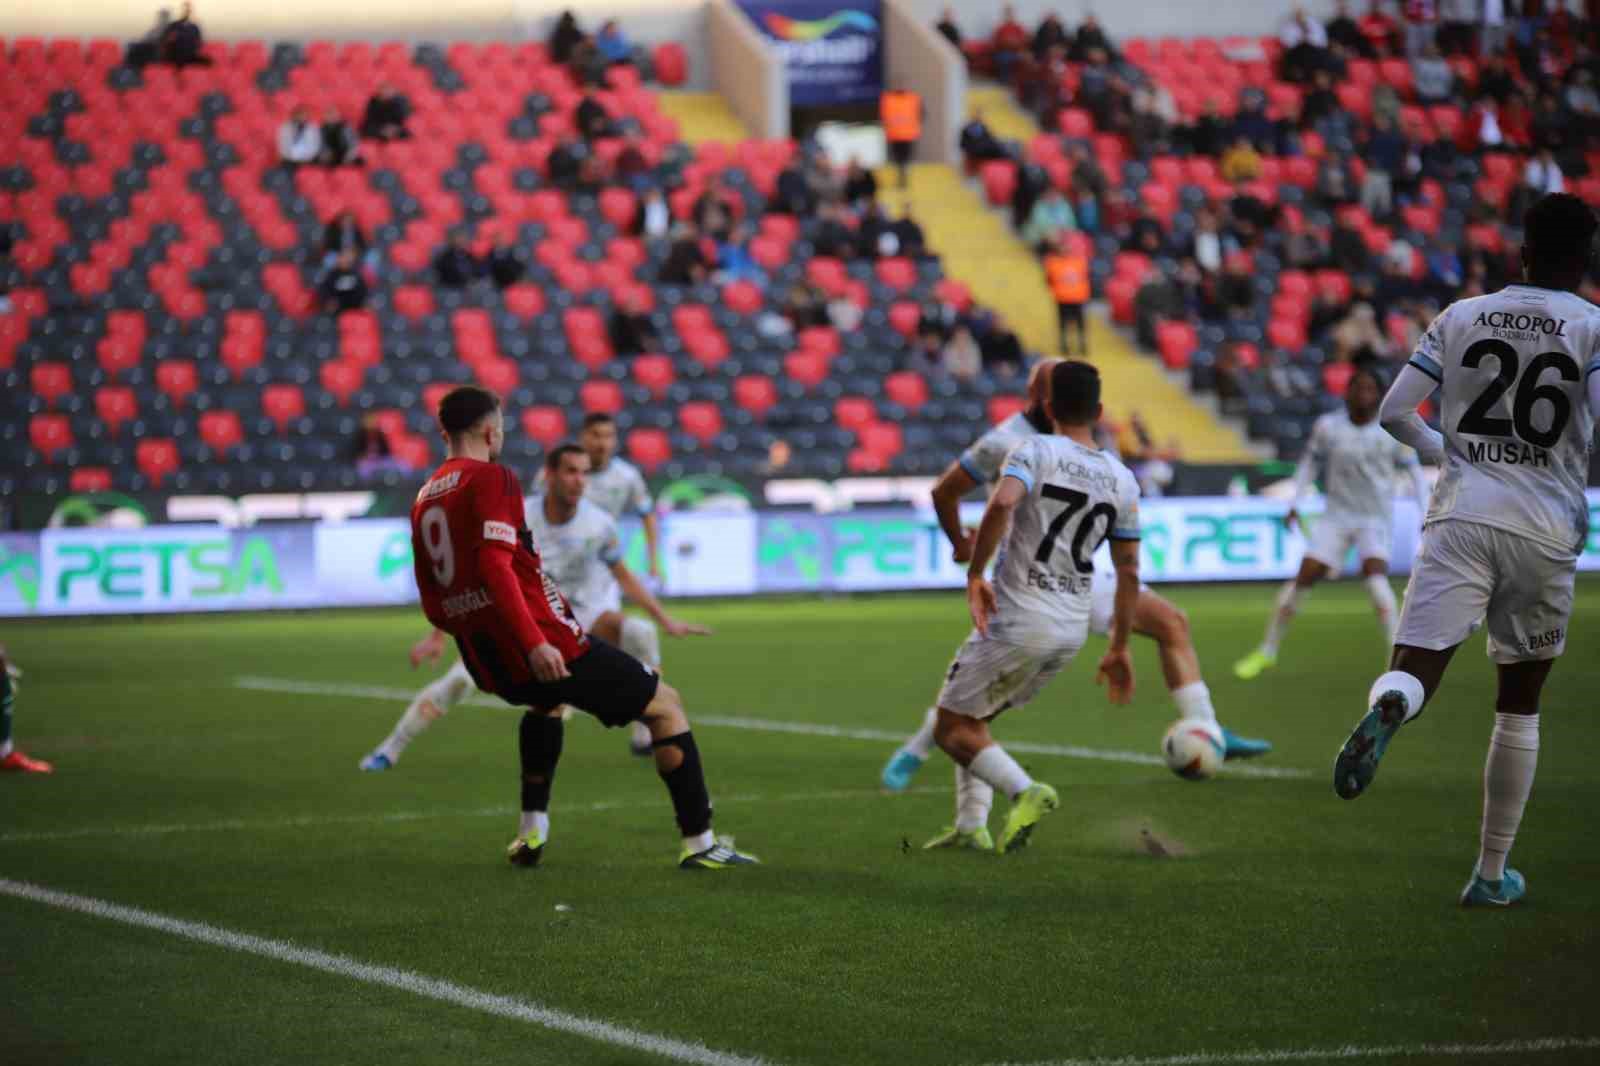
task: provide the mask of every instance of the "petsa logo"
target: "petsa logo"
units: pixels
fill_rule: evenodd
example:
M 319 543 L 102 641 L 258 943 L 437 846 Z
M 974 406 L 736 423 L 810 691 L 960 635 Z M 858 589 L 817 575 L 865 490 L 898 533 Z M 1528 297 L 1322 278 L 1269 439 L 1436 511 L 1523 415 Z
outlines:
M 497 541 L 515 545 L 517 539 L 515 528 L 508 523 L 498 521 L 488 520 L 484 522 L 483 536 L 485 540 Z

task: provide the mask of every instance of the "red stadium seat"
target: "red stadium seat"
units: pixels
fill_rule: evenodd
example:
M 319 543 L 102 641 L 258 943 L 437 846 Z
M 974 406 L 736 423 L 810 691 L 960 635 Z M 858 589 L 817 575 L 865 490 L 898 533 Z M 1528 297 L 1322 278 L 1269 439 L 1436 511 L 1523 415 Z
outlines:
M 888 317 L 890 324 L 897 332 L 906 337 L 912 337 L 917 331 L 921 318 L 921 308 L 913 301 L 901 301 L 894 304 L 889 308 Z
M 731 353 L 731 347 L 725 337 L 719 332 L 695 333 L 684 339 L 684 347 L 695 361 L 709 368 L 717 367 L 727 360 Z
M 917 276 L 916 266 L 912 260 L 902 257 L 893 257 L 878 260 L 875 266 L 875 274 L 879 281 L 885 285 L 898 291 L 903 291 L 910 288 L 915 284 Z
M 221 345 L 220 355 L 222 362 L 237 379 L 247 370 L 260 364 L 263 356 L 263 345 L 260 337 L 237 335 L 226 336 Z
M 789 244 L 770 236 L 758 235 L 749 241 L 749 249 L 752 259 L 765 270 L 774 271 L 785 265 L 789 260 Z
M 1060 133 L 1071 138 L 1091 138 L 1095 132 L 1093 117 L 1089 112 L 1080 108 L 1065 108 L 1059 114 L 1058 122 Z
M 96 413 L 105 424 L 113 435 L 117 434 L 124 423 L 138 417 L 138 405 L 133 390 L 125 386 L 108 386 L 97 389 L 94 399 Z
M 1026 409 L 1026 401 L 1023 397 L 1013 394 L 1005 394 L 993 397 L 989 401 L 987 407 L 987 416 L 991 424 L 998 424 L 1018 413 Z
M 649 475 L 671 459 L 671 450 L 670 439 L 665 431 L 653 428 L 639 428 L 631 431 L 628 435 L 626 445 L 629 459 Z
M 228 409 L 206 411 L 199 417 L 199 431 L 202 442 L 214 451 L 225 453 L 241 443 L 244 435 L 240 419 L 237 413 Z
M 1330 394 L 1336 396 L 1343 396 L 1354 373 L 1354 366 L 1348 362 L 1331 362 L 1324 365 L 1322 369 L 1322 378 L 1325 390 Z
M 991 160 L 982 164 L 979 173 L 988 201 L 992 206 L 1001 207 L 1009 205 L 1015 192 L 1017 181 L 1017 173 L 1016 164 L 1007 160 Z
M 508 394 L 518 386 L 520 375 L 516 362 L 510 359 L 496 357 L 482 360 L 473 365 L 473 370 L 479 384 L 492 392 L 502 395 Z
M 841 342 L 837 331 L 828 326 L 810 326 L 801 330 L 797 337 L 797 347 L 801 350 L 812 352 L 830 359 L 841 351 Z
M 99 366 L 111 376 L 118 376 L 139 365 L 141 359 L 140 344 L 114 336 L 106 336 L 98 343 L 96 349 Z
M 1284 318 L 1273 318 L 1267 325 L 1267 343 L 1273 347 L 1292 352 L 1298 352 L 1305 347 L 1307 340 L 1305 324 L 1299 320 Z
M 432 289 L 421 285 L 410 285 L 397 288 L 394 295 L 394 310 L 409 320 L 417 320 L 434 312 L 434 302 Z
M 632 225 L 636 209 L 636 199 L 633 193 L 627 189 L 609 185 L 601 191 L 598 202 L 599 209 L 602 217 L 620 231 L 627 231 Z
M 857 434 L 859 449 L 878 460 L 880 470 L 903 451 L 903 431 L 899 425 L 885 422 L 875 422 L 862 427 Z
M 304 416 L 305 412 L 304 398 L 300 386 L 292 384 L 277 384 L 264 387 L 261 394 L 262 410 L 277 426 L 280 433 L 285 431 L 289 422 Z
M 530 283 L 521 283 L 507 287 L 504 291 L 504 300 L 507 310 L 521 318 L 531 318 L 543 313 L 546 305 L 542 290 Z
M 565 439 L 567 432 L 567 419 L 561 408 L 554 406 L 536 406 L 525 409 L 522 413 L 521 424 L 524 432 L 531 438 L 547 449 L 553 448 Z
M 64 415 L 50 414 L 41 414 L 32 416 L 29 423 L 29 441 L 33 449 L 41 453 L 47 462 L 53 461 L 56 453 L 72 447 L 75 441 L 68 418 Z
M 351 398 L 362 386 L 364 378 L 364 366 L 347 360 L 331 360 L 322 364 L 319 370 L 319 379 L 324 389 L 334 396 L 340 406 L 348 406 Z
M 139 440 L 135 449 L 135 460 L 139 471 L 155 485 L 159 486 L 169 475 L 176 472 L 181 466 L 177 445 L 173 440 L 164 438 Z
M 871 400 L 861 396 L 845 396 L 836 401 L 834 409 L 835 420 L 841 428 L 857 432 L 864 426 L 876 421 L 877 415 L 875 406 Z
M 423 387 L 422 392 L 424 409 L 430 418 L 436 418 L 441 402 L 457 385 L 449 383 L 433 383 Z
M 635 357 L 632 364 L 633 377 L 638 383 L 651 391 L 658 400 L 663 397 L 674 382 L 676 377 L 673 363 L 670 357 L 657 354 L 648 354 Z
M 785 375 L 809 389 L 814 388 L 828 377 L 830 363 L 826 357 L 814 352 L 803 350 L 789 353 L 783 359 Z
M 1133 323 L 1135 316 L 1134 301 L 1141 283 L 1127 277 L 1112 277 L 1105 282 L 1104 291 L 1110 308 L 1112 320 L 1118 324 L 1127 325 Z
M 84 493 L 109 491 L 113 486 L 112 472 L 103 467 L 79 467 L 72 471 L 69 478 L 70 491 Z
M 1194 326 L 1189 322 L 1168 320 L 1160 323 L 1156 328 L 1157 346 L 1163 362 L 1168 369 L 1185 369 L 1188 365 L 1190 356 L 1198 345 L 1198 337 Z
M 604 333 L 598 334 L 581 332 L 571 336 L 568 343 L 574 359 L 579 363 L 591 371 L 597 370 L 613 359 L 614 353 L 610 340 Z
M 703 444 L 710 442 L 723 432 L 723 423 L 720 409 L 716 404 L 706 401 L 692 401 L 683 405 L 679 411 L 679 423 L 683 431 L 698 440 Z
M 735 380 L 733 390 L 733 399 L 737 406 L 759 417 L 764 416 L 779 400 L 776 386 L 772 379 L 763 375 L 744 375 Z
M 54 362 L 41 362 L 33 365 L 29 376 L 30 386 L 34 394 L 44 400 L 48 406 L 54 406 L 62 397 L 72 394 L 74 387 L 70 366 L 64 363 Z
M 198 388 L 198 373 L 194 362 L 187 360 L 164 360 L 156 366 L 155 381 L 159 390 L 169 398 L 176 407 L 186 406 L 189 398 Z
M 892 402 L 914 411 L 927 402 L 929 398 L 928 383 L 922 374 L 915 371 L 898 371 L 887 376 L 884 381 L 885 396 Z
M 752 282 L 740 280 L 724 286 L 722 290 L 723 304 L 731 310 L 744 315 L 752 314 L 760 310 L 763 304 L 762 290 Z
M 585 382 L 580 388 L 579 393 L 580 405 L 586 413 L 602 412 L 614 415 L 622 410 L 624 401 L 622 390 L 616 382 L 605 380 L 593 380 Z
M 830 295 L 838 293 L 849 277 L 843 263 L 835 258 L 818 256 L 807 263 L 806 270 L 807 279 Z
M 683 85 L 688 78 L 688 63 L 687 54 L 683 46 L 676 42 L 664 42 L 656 46 L 653 53 L 653 64 L 657 79 L 663 86 L 674 87 Z

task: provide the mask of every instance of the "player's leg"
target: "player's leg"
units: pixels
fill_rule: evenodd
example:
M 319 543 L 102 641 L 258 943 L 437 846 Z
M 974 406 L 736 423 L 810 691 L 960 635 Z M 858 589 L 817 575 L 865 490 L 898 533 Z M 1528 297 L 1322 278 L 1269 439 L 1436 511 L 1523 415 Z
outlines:
M 1388 575 L 1390 533 L 1388 529 L 1369 526 L 1362 529 L 1358 535 L 1356 545 L 1364 583 L 1385 638 L 1385 647 L 1393 647 L 1398 620 L 1398 607 Z
M 1275 665 L 1282 639 L 1296 614 L 1304 597 L 1338 565 L 1342 556 L 1338 549 L 1341 543 L 1336 530 L 1325 519 L 1318 522 L 1313 539 L 1303 558 L 1296 576 L 1281 585 L 1260 646 L 1234 665 L 1235 675 L 1242 680 L 1251 680 Z
M 891 756 L 881 772 L 880 779 L 883 788 L 889 792 L 901 792 L 908 788 L 914 776 L 926 761 L 934 747 L 934 730 L 937 717 L 937 708 L 929 707 L 925 712 L 921 725 Z
M 533 866 L 538 864 L 550 832 L 549 809 L 554 775 L 564 744 L 564 724 L 560 708 L 528 709 L 519 722 L 518 743 L 521 781 L 520 786 L 520 814 L 518 834 L 506 851 L 512 865 Z
M 730 844 L 717 840 L 712 829 L 712 806 L 697 745 L 679 694 L 673 687 L 661 682 L 641 717 L 651 733 L 656 768 L 670 796 L 682 842 L 679 866 L 688 869 L 723 869 L 758 862 L 754 856 L 736 851 Z
M 608 609 L 584 625 L 585 629 L 626 652 L 659 674 L 661 665 L 660 641 L 657 630 L 650 621 L 624 615 L 619 609 Z M 651 754 L 653 741 L 647 725 L 641 719 L 630 726 L 630 749 L 636 756 L 647 757 Z
M 1084 304 L 1074 304 L 1072 315 L 1079 341 L 1079 358 L 1086 359 L 1090 357 L 1087 320 Z
M 373 772 L 388 770 L 396 764 L 408 746 L 424 731 L 474 690 L 475 685 L 463 661 L 458 658 L 449 671 L 419 691 L 408 706 L 387 738 L 361 761 L 360 769 Z
M 1136 607 L 1133 631 L 1157 642 L 1164 678 L 1181 717 L 1196 719 L 1216 725 L 1217 721 L 1208 686 L 1204 680 L 1188 617 L 1182 609 L 1148 588 L 1141 588 Z M 1224 739 L 1226 760 L 1264 755 L 1272 750 L 1271 742 L 1241 736 L 1219 725 Z M 1097 574 L 1094 591 L 1097 608 L 1102 584 L 1114 595 L 1114 583 L 1102 583 Z M 1099 622 L 1097 610 L 1092 613 L 1091 623 Z M 1105 623 L 1109 628 L 1109 609 Z
M 48 774 L 54 772 L 52 764 L 28 756 L 15 748 L 12 736 L 16 683 L 21 673 L 0 653 L 0 772 Z

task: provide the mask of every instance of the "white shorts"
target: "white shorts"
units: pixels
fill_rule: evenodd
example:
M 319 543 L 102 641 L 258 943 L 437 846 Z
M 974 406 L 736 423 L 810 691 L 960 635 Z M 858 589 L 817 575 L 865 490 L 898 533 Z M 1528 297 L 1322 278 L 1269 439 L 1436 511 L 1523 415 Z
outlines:
M 609 612 L 620 612 L 622 608 L 620 590 L 617 594 L 608 596 L 597 604 L 589 605 L 572 604 L 573 612 L 578 622 L 586 631 L 591 629 L 598 618 Z
M 1115 569 L 1110 560 L 1109 551 L 1102 550 L 1094 556 L 1095 568 L 1091 588 L 1090 632 L 1098 636 L 1105 636 L 1109 634 L 1114 611 L 1117 580 Z M 1141 583 L 1140 588 L 1141 593 L 1148 589 L 1148 585 Z
M 1387 564 L 1390 556 L 1391 527 L 1387 522 L 1355 521 L 1324 515 L 1315 521 L 1309 534 L 1305 557 L 1324 565 L 1337 574 L 1343 570 L 1345 560 L 1351 548 L 1355 547 L 1358 560 L 1377 559 Z
M 1450 649 L 1466 639 L 1480 618 L 1486 621 L 1488 657 L 1497 664 L 1556 659 L 1563 651 L 1574 595 L 1576 564 L 1574 557 L 1508 531 L 1463 520 L 1444 520 L 1426 527 L 1405 596 L 1395 643 L 1430 650 Z
M 957 651 L 938 697 L 937 707 L 968 717 L 986 719 L 1005 710 L 1020 707 L 1032 700 L 1057 673 L 1072 661 L 1082 645 L 1061 647 L 1051 651 L 1042 651 L 985 637 L 974 631 Z

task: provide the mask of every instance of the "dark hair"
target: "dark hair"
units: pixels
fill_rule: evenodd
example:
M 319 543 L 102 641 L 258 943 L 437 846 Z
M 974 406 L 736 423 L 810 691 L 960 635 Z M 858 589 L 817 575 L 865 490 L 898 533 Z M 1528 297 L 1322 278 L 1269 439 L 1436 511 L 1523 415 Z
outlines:
M 606 424 L 615 424 L 615 418 L 609 413 L 602 411 L 596 411 L 590 413 L 585 416 L 582 422 L 582 428 L 585 429 L 595 425 Z
M 1101 379 L 1098 371 L 1091 363 L 1075 360 L 1061 360 L 1052 367 L 1050 373 L 1050 411 L 1055 421 L 1064 425 L 1082 425 L 1094 423 L 1099 418 L 1101 401 Z
M 1364 375 L 1371 379 L 1376 386 L 1380 394 L 1385 393 L 1388 387 L 1388 377 L 1378 358 L 1369 354 L 1364 357 L 1358 357 L 1352 360 L 1352 373 L 1350 381 L 1354 381 L 1355 377 Z
M 547 470 L 554 471 L 558 469 L 565 456 L 574 455 L 588 456 L 582 447 L 569 441 L 561 444 L 550 450 L 545 459 L 544 464 Z
M 501 405 L 499 398 L 492 392 L 474 385 L 462 385 L 451 390 L 440 402 L 437 413 L 438 420 L 443 430 L 452 437 L 461 435 L 475 426 L 483 419 L 498 410 Z
M 1530 272 L 1536 274 L 1585 269 L 1592 253 L 1597 224 L 1594 212 L 1578 197 L 1563 192 L 1542 196 L 1525 214 L 1524 223 L 1527 266 Z

